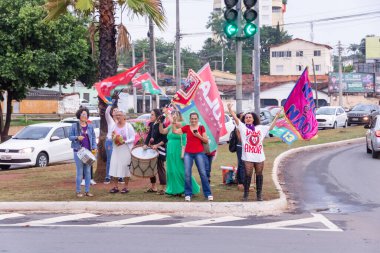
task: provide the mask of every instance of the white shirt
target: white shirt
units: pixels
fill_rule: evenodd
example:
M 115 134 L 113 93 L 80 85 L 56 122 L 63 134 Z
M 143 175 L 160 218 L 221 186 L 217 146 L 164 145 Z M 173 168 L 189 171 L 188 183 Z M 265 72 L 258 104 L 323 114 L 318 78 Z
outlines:
M 248 129 L 244 123 L 240 122 L 237 127 L 240 133 L 242 144 L 242 160 L 252 162 L 263 162 L 265 159 L 263 144 L 264 137 L 268 134 L 270 126 L 259 125 L 255 126 L 255 131 Z
M 106 138 L 108 139 L 112 139 L 112 133 L 115 128 L 115 122 L 110 114 L 110 113 L 112 106 L 108 106 L 106 109 L 105 114 L 105 116 L 107 124 L 107 129 L 108 129 Z
M 131 151 L 134 145 L 135 137 L 135 131 L 133 127 L 130 123 L 126 122 L 125 127 L 124 125 L 124 130 L 126 134 L 126 138 L 125 143 L 130 149 Z M 111 132 L 111 139 L 112 137 L 112 132 L 116 129 L 117 125 L 115 124 L 114 123 L 114 127 Z

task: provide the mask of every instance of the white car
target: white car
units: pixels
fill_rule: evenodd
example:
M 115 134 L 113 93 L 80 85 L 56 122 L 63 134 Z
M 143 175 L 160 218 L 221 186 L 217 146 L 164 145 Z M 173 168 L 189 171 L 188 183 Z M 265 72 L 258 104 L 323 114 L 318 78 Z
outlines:
M 219 143 L 225 143 L 229 141 L 229 138 L 232 131 L 234 130 L 235 126 L 234 121 L 229 115 L 225 114 L 225 125 L 227 132 L 227 133 L 219 138 Z
M 334 129 L 338 127 L 347 127 L 348 119 L 347 114 L 343 108 L 339 106 L 324 106 L 317 109 L 316 114 L 316 118 L 318 122 L 318 127 L 321 128 L 330 128 Z
M 366 149 L 367 153 L 371 153 L 372 154 L 372 158 L 378 158 L 380 154 L 380 115 L 376 115 L 371 118 L 370 123 L 364 126 L 364 128 L 368 129 L 366 133 Z
M 96 142 L 98 143 L 100 132 L 100 117 L 94 117 L 90 116 L 88 119 L 94 126 L 94 130 L 96 137 Z M 71 118 L 66 118 L 61 121 L 61 122 L 68 123 L 72 124 L 73 123 L 79 122 L 79 120 L 75 117 L 69 117 Z
M 64 161 L 73 159 L 73 151 L 71 148 L 71 142 L 68 138 L 71 124 L 65 123 L 56 122 L 52 123 L 43 123 L 27 126 L 21 130 L 14 136 L 10 139 L 0 144 L 0 168 L 5 169 L 9 169 L 11 165 L 33 166 L 44 167 L 51 163 Z

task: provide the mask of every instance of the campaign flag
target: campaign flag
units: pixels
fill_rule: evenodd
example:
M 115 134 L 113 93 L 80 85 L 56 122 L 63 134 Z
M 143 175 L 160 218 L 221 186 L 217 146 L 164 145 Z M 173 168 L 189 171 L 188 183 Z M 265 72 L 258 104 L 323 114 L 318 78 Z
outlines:
M 98 93 L 98 95 L 105 103 L 110 104 L 111 104 L 111 91 L 115 89 L 117 86 L 124 85 L 128 84 L 145 63 L 145 61 L 144 61 L 123 72 L 118 74 L 114 76 L 109 77 L 95 84 L 95 87 Z
M 135 87 L 140 87 L 151 94 L 155 95 L 159 94 L 163 94 L 162 88 L 158 86 L 158 85 L 152 77 L 148 72 L 147 72 L 132 80 L 134 88 Z
M 284 111 L 282 111 L 278 119 L 277 118 L 274 128 L 269 132 L 273 135 L 280 138 L 281 140 L 290 145 L 292 143 L 300 138 L 300 136 L 297 130 L 295 130 L 291 123 L 289 121 L 285 116 L 283 112 Z
M 225 135 L 227 132 L 225 125 L 225 117 L 223 104 L 209 64 L 207 62 L 197 73 L 202 81 L 197 90 L 194 97 L 194 102 L 200 113 L 205 121 L 217 143 L 219 141 L 219 137 Z
M 318 123 L 316 119 L 316 106 L 314 101 L 313 94 L 308 75 L 308 67 L 304 71 L 298 80 L 290 94 L 287 99 L 284 105 L 284 109 L 286 117 L 300 135 L 303 140 L 309 140 L 317 134 L 318 130 Z
M 182 89 L 178 90 L 174 97 L 173 102 L 184 106 L 189 104 L 194 96 L 198 88 L 202 81 L 198 74 L 196 73 L 191 69 L 190 69 L 188 73 L 188 76 L 184 83 Z

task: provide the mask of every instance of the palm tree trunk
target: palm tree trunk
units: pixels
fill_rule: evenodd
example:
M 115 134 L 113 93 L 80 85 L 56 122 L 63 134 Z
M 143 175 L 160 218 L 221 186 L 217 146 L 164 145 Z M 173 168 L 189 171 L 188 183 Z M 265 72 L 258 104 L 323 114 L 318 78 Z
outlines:
M 117 71 L 116 48 L 116 40 L 115 15 L 114 10 L 115 12 L 114 0 L 100 0 L 99 7 L 99 45 L 100 57 L 99 61 L 100 71 L 100 81 L 107 77 L 115 75 Z M 106 105 L 99 97 L 99 112 L 101 120 L 100 123 L 100 133 L 98 147 L 98 154 L 97 169 L 95 175 L 95 180 L 99 181 L 104 180 L 106 171 L 106 157 L 104 145 L 105 140 L 107 132 L 107 124 L 105 118 L 105 113 Z

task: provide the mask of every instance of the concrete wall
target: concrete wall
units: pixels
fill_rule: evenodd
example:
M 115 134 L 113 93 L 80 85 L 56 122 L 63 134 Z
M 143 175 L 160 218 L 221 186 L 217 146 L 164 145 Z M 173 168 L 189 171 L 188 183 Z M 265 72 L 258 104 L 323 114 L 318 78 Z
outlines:
M 360 95 L 358 96 L 344 96 L 343 99 L 343 107 L 351 108 L 357 104 L 361 103 L 366 104 L 379 104 L 379 98 L 368 97 L 364 97 L 364 95 Z M 331 105 L 336 106 L 340 105 L 339 104 L 339 97 L 337 96 L 332 96 L 331 99 Z
M 58 101 L 56 100 L 23 100 L 19 102 L 13 101 L 12 104 L 17 103 L 19 103 L 19 112 L 17 113 L 26 114 L 50 114 L 57 113 L 58 111 Z
M 59 101 L 58 109 L 58 113 L 61 114 L 75 113 L 78 110 L 80 103 L 79 95 L 78 94 L 74 94 L 72 95 L 63 97 L 63 99 Z

